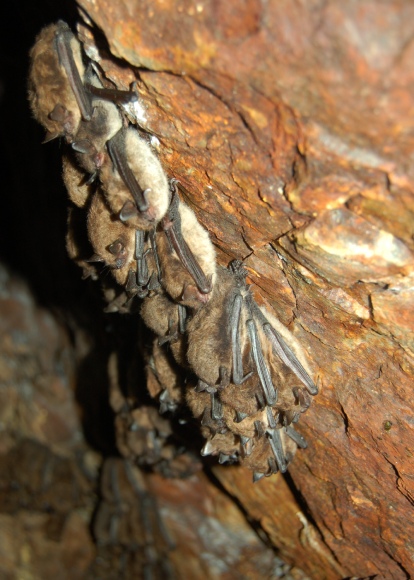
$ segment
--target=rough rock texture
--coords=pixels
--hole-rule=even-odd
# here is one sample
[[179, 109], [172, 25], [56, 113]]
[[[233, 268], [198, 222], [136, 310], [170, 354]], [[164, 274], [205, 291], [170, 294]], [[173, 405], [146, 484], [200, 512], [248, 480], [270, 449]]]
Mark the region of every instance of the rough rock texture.
[[[289, 580], [306, 580], [306, 575], [282, 561], [251, 528], [244, 515], [231, 498], [200, 472], [187, 479], [166, 479], [158, 475], [147, 475], [120, 457], [103, 457], [87, 445], [82, 434], [79, 410], [74, 401], [75, 378], [83, 368], [81, 362], [90, 345], [80, 327], [72, 326], [72, 341], [66, 325], [49, 311], [37, 304], [26, 285], [0, 265], [0, 399], [1, 403], [0, 492], [0, 577], [9, 580], [20, 578], [46, 579], [51, 578], [97, 580], [152, 578], [156, 579], [195, 578], [219, 579], [238, 578], [253, 579], [258, 569], [267, 578], [285, 578]], [[97, 396], [90, 388], [84, 399]], [[104, 364], [103, 358], [95, 364]]]
[[[295, 332], [319, 370], [320, 395], [301, 422], [301, 431], [311, 445], [296, 457], [287, 480], [290, 492], [278, 477], [251, 486], [240, 470], [217, 469], [221, 483], [239, 499], [248, 513], [261, 521], [278, 550], [314, 578], [376, 577], [403, 579], [414, 573], [412, 452], [414, 440], [414, 412], [410, 397], [413, 371], [413, 287], [414, 139], [413, 62], [414, 5], [410, 2], [362, 2], [317, 1], [299, 3], [246, 1], [235, 4], [219, 0], [215, 3], [89, 0], [79, 0], [80, 6], [104, 33], [113, 54], [131, 66], [112, 60], [99, 36], [100, 56], [89, 29], [80, 27], [89, 56], [99, 61], [108, 78], [124, 88], [137, 78], [143, 109], [138, 111], [140, 125], [159, 139], [159, 155], [168, 173], [181, 181], [189, 191], [186, 201], [209, 231], [224, 265], [233, 257], [245, 259], [256, 297]], [[283, 506], [288, 524], [282, 526], [278, 506]]]

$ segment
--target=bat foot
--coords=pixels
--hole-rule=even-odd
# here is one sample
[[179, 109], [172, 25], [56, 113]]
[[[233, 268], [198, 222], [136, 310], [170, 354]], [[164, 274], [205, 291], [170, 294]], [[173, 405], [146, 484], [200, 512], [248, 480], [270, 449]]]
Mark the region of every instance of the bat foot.
[[172, 413], [176, 411], [178, 407], [177, 403], [171, 398], [170, 394], [166, 388], [161, 394], [159, 398], [160, 403], [159, 414], [163, 414], [167, 412], [172, 412]]
[[260, 480], [265, 477], [265, 474], [260, 472], [253, 472], [253, 483], [257, 483]]
[[244, 419], [248, 417], [248, 414], [243, 412], [237, 411], [236, 412], [236, 418], [233, 420], [237, 423], [241, 423]]
[[230, 461], [230, 456], [225, 454], [222, 451], [221, 453], [220, 451], [218, 460], [219, 464], [224, 464]]

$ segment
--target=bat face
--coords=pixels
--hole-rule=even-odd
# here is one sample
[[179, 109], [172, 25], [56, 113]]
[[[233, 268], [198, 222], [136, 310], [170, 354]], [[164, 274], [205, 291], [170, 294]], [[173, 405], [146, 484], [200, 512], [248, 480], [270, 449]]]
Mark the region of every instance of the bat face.
[[120, 219], [132, 227], [143, 230], [151, 230], [165, 214], [169, 206], [170, 192], [166, 176], [159, 161], [149, 146], [139, 135], [136, 129], [131, 127], [116, 134], [113, 138], [108, 141], [108, 148], [113, 164], [104, 164], [100, 173], [100, 179], [109, 204], [114, 214], [118, 215]]
[[69, 143], [77, 131], [82, 117], [86, 119], [91, 113], [90, 104], [81, 80], [85, 74], [80, 44], [65, 23], [59, 22], [46, 27], [40, 32], [30, 53], [31, 64], [29, 74], [29, 100], [34, 116], [47, 130], [46, 141], [64, 135]]
[[114, 219], [99, 190], [94, 195], [89, 209], [87, 225], [89, 239], [97, 255], [110, 269], [112, 274], [117, 282], [122, 285], [126, 285], [129, 270], [133, 267], [135, 244], [135, 231]]
[[90, 174], [94, 174], [100, 170], [105, 163], [110, 163], [109, 155], [105, 146], [107, 142], [115, 136], [122, 128], [122, 120], [118, 108], [111, 102], [99, 100], [92, 100], [93, 110], [90, 121], [81, 121], [77, 132], [72, 143], [72, 147], [77, 153], [77, 158], [80, 165], [84, 170]]

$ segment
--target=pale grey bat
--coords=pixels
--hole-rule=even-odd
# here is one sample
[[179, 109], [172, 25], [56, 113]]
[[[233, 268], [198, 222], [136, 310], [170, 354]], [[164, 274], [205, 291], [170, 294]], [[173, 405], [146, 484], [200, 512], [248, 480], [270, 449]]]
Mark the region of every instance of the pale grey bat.
[[216, 273], [216, 265], [215, 252], [208, 233], [199, 223], [193, 211], [179, 199], [175, 186], [176, 181], [172, 180], [173, 193], [171, 203], [167, 213], [161, 221], [161, 228], [166, 236], [164, 237], [160, 234], [157, 238], [158, 251], [162, 272], [163, 286], [172, 298], [190, 307], [197, 308], [206, 303], [209, 299], [214, 284]]
[[249, 299], [249, 307], [255, 320], [263, 329], [263, 331], [272, 346], [273, 353], [291, 370], [302, 383], [311, 395], [317, 395], [318, 389], [310, 376], [310, 370], [302, 348], [299, 342], [286, 327], [279, 322], [275, 317], [258, 306], [253, 300]]
[[170, 191], [167, 178], [158, 159], [146, 141], [140, 137], [137, 130], [133, 126], [118, 132], [107, 144], [112, 163], [104, 163], [100, 171], [100, 180], [109, 204], [114, 214], [130, 226], [136, 229], [149, 230], [154, 228], [167, 212], [170, 201]]
[[[317, 388], [310, 376], [311, 371], [302, 347], [292, 333], [273, 316], [257, 305], [250, 291], [245, 287], [243, 304], [248, 313], [246, 323], [251, 349], [251, 354], [262, 389], [265, 403], [271, 406], [275, 404], [281, 413], [281, 424], [288, 423], [295, 419], [309, 406], [307, 397], [292, 383], [292, 375], [300, 379], [308, 391], [313, 395], [317, 393]], [[241, 262], [233, 261], [230, 267], [242, 287], [245, 271]], [[232, 332], [238, 333], [240, 328], [235, 328], [236, 321], [232, 320]], [[233, 353], [240, 347], [233, 338]], [[299, 403], [300, 409], [292, 408]]]

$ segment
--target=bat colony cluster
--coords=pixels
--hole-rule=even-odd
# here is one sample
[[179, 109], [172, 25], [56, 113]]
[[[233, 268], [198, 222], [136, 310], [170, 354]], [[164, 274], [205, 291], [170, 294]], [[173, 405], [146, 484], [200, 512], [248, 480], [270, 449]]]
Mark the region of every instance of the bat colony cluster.
[[[193, 211], [179, 199], [179, 183], [168, 179], [153, 151], [135, 127], [127, 123], [119, 105], [137, 98], [134, 92], [105, 88], [91, 64], [85, 67], [80, 43], [65, 23], [61, 22], [43, 28], [31, 52], [29, 99], [35, 118], [47, 129], [46, 141], [62, 136], [70, 147], [63, 159], [63, 178], [74, 207], [70, 210], [67, 246], [69, 254], [84, 269], [84, 277], [98, 278], [97, 262], [101, 262], [111, 273], [116, 284], [103, 280], [107, 311], [129, 312], [140, 298], [140, 314], [145, 323], [156, 335], [146, 359], [148, 390], [160, 402], [160, 412], [173, 412], [185, 402], [201, 425], [202, 436], [207, 440], [200, 454], [217, 456], [220, 463], [237, 461], [253, 470], [253, 481], [286, 469], [298, 447], [306, 448], [306, 441], [292, 426], [308, 408], [317, 391], [303, 349], [288, 329], [256, 303], [248, 285], [242, 262], [234, 260], [227, 269], [216, 264], [215, 252], [207, 231], [199, 224]], [[82, 254], [80, 236], [86, 220], [88, 242], [93, 246], [94, 255], [87, 260]], [[185, 382], [177, 374], [177, 365], [185, 370]], [[111, 391], [116, 400], [117, 387]]]

